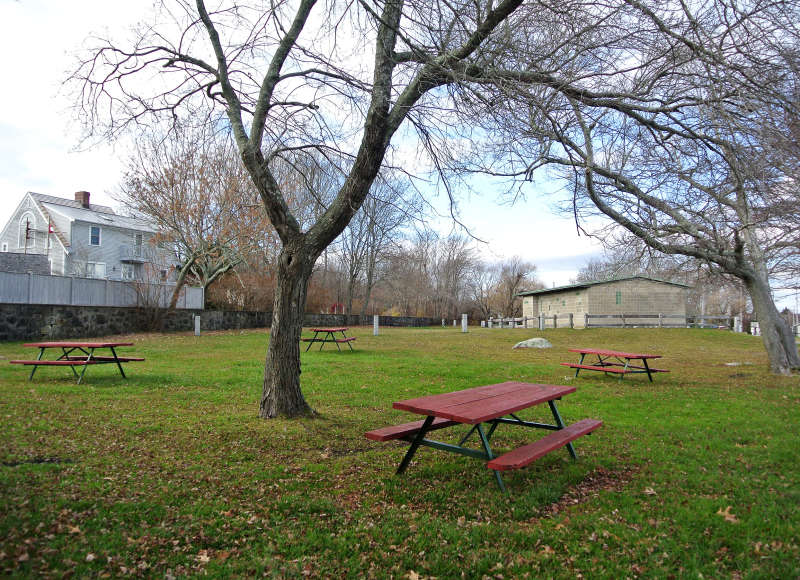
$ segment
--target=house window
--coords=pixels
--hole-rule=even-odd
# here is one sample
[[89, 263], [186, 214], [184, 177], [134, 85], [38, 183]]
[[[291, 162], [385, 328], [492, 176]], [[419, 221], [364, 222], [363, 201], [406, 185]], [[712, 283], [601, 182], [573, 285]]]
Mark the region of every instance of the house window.
[[122, 263], [122, 280], [134, 280], [134, 265], [129, 263]]
[[8, 252], [8, 243], [4, 242], [2, 245], [2, 252]]
[[18, 248], [33, 248], [35, 245], [35, 222], [32, 214], [26, 213], [21, 217], [19, 228], [19, 241]]
[[101, 228], [98, 226], [90, 226], [90, 245], [95, 246], [99, 246], [101, 238]]
[[105, 263], [87, 262], [87, 271], [86, 273], [87, 277], [96, 278], [106, 278], [106, 267]]
[[621, 305], [622, 301], [622, 296], [621, 291], [616, 291], [616, 303], [617, 305]]

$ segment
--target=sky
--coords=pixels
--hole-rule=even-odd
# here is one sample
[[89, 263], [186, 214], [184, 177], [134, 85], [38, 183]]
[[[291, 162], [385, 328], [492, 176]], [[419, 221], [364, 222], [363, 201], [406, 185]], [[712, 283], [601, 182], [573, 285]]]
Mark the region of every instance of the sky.
[[[132, 26], [147, 15], [152, 5], [152, 0], [127, 0], [123, 2], [103, 0], [82, 0], [76, 3], [53, 0], [0, 0], [0, 22], [4, 23], [0, 44], [0, 54], [4, 54], [4, 78], [9, 85], [0, 94], [0, 224], [4, 225], [27, 191], [72, 199], [76, 190], [90, 191], [92, 202], [115, 206], [112, 196], [121, 181], [125, 151], [105, 144], [83, 149], [80, 141], [81, 131], [72, 108], [75, 99], [62, 86], [85, 39], [93, 33], [124, 39]], [[498, 203], [494, 192], [461, 200], [460, 218], [475, 237], [487, 242], [478, 246], [484, 258], [491, 261], [516, 256], [537, 265], [536, 276], [547, 287], [569, 284], [586, 261], [601, 256], [602, 250], [598, 241], [578, 234], [573, 220], [553, 213], [549, 205], [552, 200], [531, 190], [527, 200], [511, 206]], [[795, 308], [796, 296], [778, 296], [782, 305]], [[447, 225], [441, 222], [442, 233], [446, 233]]]
[[[4, 79], [13, 79], [11, 86], [19, 89], [0, 91], [0, 223], [5, 224], [27, 190], [72, 199], [75, 191], [88, 190], [94, 203], [116, 206], [112, 196], [121, 181], [125, 151], [121, 147], [97, 146], [85, 150], [80, 143], [81, 131], [72, 108], [73, 97], [61, 86], [85, 38], [92, 34], [106, 34], [119, 38], [148, 13], [152, 0], [62, 2], [55, 0], [0, 0], [0, 21], [4, 23], [0, 44], [1, 54], [17, 56], [5, 59]], [[533, 196], [529, 202], [512, 207], [497, 204], [493, 195], [470, 198], [461, 204], [462, 219], [476, 237], [488, 243], [478, 245], [487, 261], [518, 256], [537, 265], [537, 276], [547, 286], [568, 284], [586, 260], [601, 253], [597, 242], [577, 234], [573, 221], [552, 215], [546, 203]]]

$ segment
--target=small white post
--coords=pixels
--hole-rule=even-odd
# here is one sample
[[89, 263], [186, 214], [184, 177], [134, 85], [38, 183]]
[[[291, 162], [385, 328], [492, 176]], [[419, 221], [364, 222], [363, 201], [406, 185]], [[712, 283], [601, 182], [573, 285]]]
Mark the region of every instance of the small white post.
[[574, 318], [573, 313], [570, 313], [569, 316], [569, 328], [572, 329], [574, 328]]
[[664, 316], [663, 313], [659, 313], [659, 321], [658, 326], [659, 328], [663, 328], [663, 320]]
[[453, 327], [456, 327], [457, 326], [457, 322], [454, 318], [453, 323]]
[[488, 321], [488, 328], [493, 328], [493, 319], [491, 316]]
[[201, 319], [200, 315], [194, 315], [194, 332], [195, 336], [200, 336], [200, 331]]
[[545, 326], [545, 317], [544, 313], [540, 313], [538, 322], [539, 326], [539, 330], [544, 330]]
[[734, 332], [742, 333], [742, 321], [741, 317], [737, 316], [733, 318], [733, 328]]
[[467, 333], [468, 331], [468, 316], [466, 313], [462, 314], [462, 333]]
[[379, 315], [373, 315], [373, 335], [378, 337], [379, 333]]
[[486, 327], [486, 322], [485, 320], [481, 320], [481, 327], [484, 328]]
[[441, 323], [442, 327], [445, 327], [445, 320], [446, 319], [442, 318]]

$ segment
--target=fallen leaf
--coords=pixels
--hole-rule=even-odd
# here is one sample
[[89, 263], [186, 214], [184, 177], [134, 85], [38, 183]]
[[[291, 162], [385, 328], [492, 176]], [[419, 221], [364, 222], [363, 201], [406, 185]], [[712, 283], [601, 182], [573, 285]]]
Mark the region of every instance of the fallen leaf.
[[88, 562], [90, 562], [94, 561], [96, 557], [95, 554], [91, 553], [88, 553], [86, 556], [85, 560]]
[[716, 512], [716, 514], [724, 517], [725, 521], [732, 523], [738, 523], [739, 521], [735, 515], [730, 512], [732, 506], [727, 506], [724, 511], [721, 509]]
[[652, 496], [657, 495], [657, 492], [651, 487], [646, 487], [642, 492], [643, 494]]

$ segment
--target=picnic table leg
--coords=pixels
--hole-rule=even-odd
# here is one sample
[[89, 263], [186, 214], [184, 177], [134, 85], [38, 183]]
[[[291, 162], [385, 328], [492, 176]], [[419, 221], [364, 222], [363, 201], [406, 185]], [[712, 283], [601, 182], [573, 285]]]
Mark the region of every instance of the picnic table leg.
[[[330, 332], [329, 334], [330, 338], [334, 343], [337, 347], [337, 348], [341, 353], [341, 349], [338, 342], [336, 340], [335, 334], [334, 332]], [[342, 332], [343, 334], [345, 333], [343, 332]]]
[[[555, 401], [551, 400], [548, 404], [550, 408], [557, 426], [562, 430], [565, 426], [565, 425], [556, 406]], [[576, 460], [577, 456], [574, 447], [570, 441], [566, 446], [572, 458]]]
[[[587, 353], [581, 353], [581, 355], [580, 360], [578, 364], [580, 365], [583, 364], [586, 354]], [[580, 369], [580, 368], [576, 368], [575, 376], [577, 379]]]
[[[36, 359], [37, 361], [42, 359], [45, 349], [45, 347], [40, 347], [40, 350], [38, 355]], [[38, 365], [34, 365], [30, 375], [29, 378], [29, 382], [33, 377], [35, 372], [38, 367]]]
[[[346, 342], [346, 343], [352, 352], [354, 350], [350, 342]], [[345, 333], [343, 329], [341, 332], [343, 336], [343, 338], [347, 338], [346, 334]]]
[[122, 367], [117, 355], [113, 346], [110, 349], [116, 363], [123, 378], [127, 378]]
[[473, 425], [463, 438], [460, 440], [458, 445], [461, 446], [466, 442], [475, 431], [477, 426]]
[[[626, 357], [623, 371], [627, 371], [629, 367], [631, 359], [627, 358]], [[625, 372], [621, 373], [620, 374], [619, 378], [620, 382], [621, 382], [625, 374]]]
[[81, 373], [79, 378], [76, 384], [81, 384], [82, 380], [89, 365], [91, 360], [93, 359], [94, 352], [95, 348], [91, 348], [88, 354]]
[[647, 373], [650, 382], [653, 382], [652, 375], [648, 365], [646, 357], [642, 359], [644, 367]]
[[[483, 429], [481, 424], [477, 424], [476, 429], [479, 435], [485, 451], [487, 455], [489, 460], [493, 459], [494, 455], [490, 447], [489, 443], [489, 439]], [[496, 480], [501, 492], [507, 493], [503, 480], [500, 474], [499, 470], [493, 470], [495, 474]]]
[[[76, 350], [81, 350], [83, 349], [70, 348], [62, 347], [62, 355], [55, 360], [68, 360], [71, 353]], [[75, 378], [78, 379], [79, 375], [73, 366], [69, 366], [70, 370], [72, 371]], [[84, 352], [86, 351], [81, 351]]]
[[403, 474], [420, 445], [420, 443], [424, 438], [426, 433], [433, 422], [434, 418], [433, 416], [427, 416], [421, 428], [417, 433], [396, 472], [397, 475]]
[[317, 337], [318, 332], [315, 332], [314, 336], [309, 342], [305, 352], [309, 352], [308, 351], [313, 344]]

